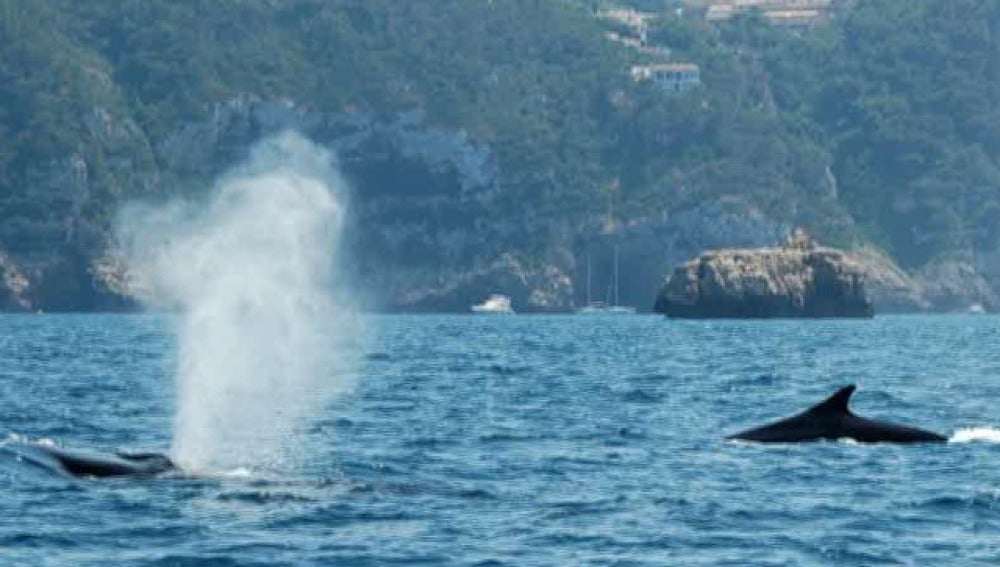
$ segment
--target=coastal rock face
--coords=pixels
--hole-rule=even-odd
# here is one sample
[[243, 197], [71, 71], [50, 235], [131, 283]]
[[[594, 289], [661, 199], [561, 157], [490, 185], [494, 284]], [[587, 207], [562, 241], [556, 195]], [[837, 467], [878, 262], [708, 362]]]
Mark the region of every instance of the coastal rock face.
[[920, 279], [909, 274], [902, 269], [889, 257], [880, 251], [872, 248], [864, 248], [852, 252], [852, 258], [860, 267], [865, 276], [865, 287], [879, 313], [901, 313], [924, 312], [933, 310], [934, 306], [925, 295], [924, 287]]
[[[593, 300], [616, 301], [643, 310], [652, 304], [663, 276], [676, 264], [705, 250], [766, 247], [787, 235], [792, 227], [782, 219], [769, 217], [745, 196], [724, 195], [677, 209], [621, 211], [610, 229], [604, 212], [593, 212], [566, 220], [539, 213], [532, 208], [511, 210], [513, 199], [500, 197], [522, 184], [523, 171], [502, 171], [495, 147], [459, 132], [429, 123], [419, 110], [386, 116], [353, 111], [321, 112], [284, 100], [265, 100], [247, 94], [215, 105], [204, 119], [185, 122], [159, 135], [146, 134], [123, 110], [99, 105], [80, 118], [92, 143], [63, 156], [31, 164], [18, 180], [19, 191], [0, 196], [0, 210], [9, 219], [0, 224], [0, 250], [7, 254], [9, 282], [0, 282], [0, 310], [128, 310], [138, 305], [126, 266], [113, 259], [111, 226], [120, 196], [132, 198], [197, 197], [209, 188], [218, 175], [245, 158], [250, 147], [262, 137], [291, 128], [335, 152], [350, 189], [349, 218], [343, 248], [352, 252], [347, 270], [365, 307], [395, 311], [464, 311], [493, 292], [511, 296], [517, 311], [570, 311]], [[1000, 252], [975, 252], [903, 270], [883, 253], [851, 256], [862, 265], [866, 288], [880, 312], [956, 312], [1000, 309]]]
[[499, 293], [510, 297], [515, 312], [564, 312], [573, 308], [573, 287], [571, 279], [554, 265], [531, 266], [512, 254], [506, 254], [481, 269], [468, 272], [430, 286], [411, 289], [408, 293], [395, 296], [396, 303], [387, 306], [390, 310], [397, 311], [428, 312], [455, 311], [467, 312], [471, 306], [477, 304], [492, 294]]
[[995, 312], [1000, 306], [1000, 298], [995, 290], [997, 278], [987, 271], [962, 256], [939, 258], [930, 262], [917, 272], [910, 274], [901, 269], [891, 258], [876, 250], [865, 248], [852, 253], [852, 259], [858, 263], [865, 276], [865, 285], [879, 313], [908, 313], [921, 312], [938, 313]]
[[1000, 306], [1000, 300], [994, 288], [970, 261], [956, 258], [935, 260], [924, 266], [919, 273], [925, 296], [935, 311], [957, 313], [982, 311], [995, 312]]
[[672, 317], [691, 318], [850, 317], [873, 317], [873, 304], [863, 288], [864, 275], [859, 265], [841, 251], [829, 248], [795, 247], [724, 250], [708, 252], [677, 267], [659, 293], [654, 310]]
[[[0, 261], [0, 309], [7, 311], [83, 311], [119, 309], [123, 301], [114, 290], [102, 290], [99, 277], [90, 269], [92, 259], [100, 255], [107, 245], [108, 227], [114, 214], [113, 204], [124, 193], [141, 196], [150, 194], [156, 186], [157, 170], [149, 144], [139, 126], [119, 109], [96, 106], [80, 116], [81, 135], [87, 142], [65, 154], [48, 159], [29, 161], [24, 168], [12, 173], [14, 190], [0, 192], [0, 214], [5, 219], [0, 225], [0, 247], [3, 257]], [[112, 80], [106, 73], [94, 68], [87, 76], [89, 87], [102, 94], [99, 98], [115, 99], [114, 90], [104, 86]]]
[[30, 290], [30, 282], [6, 254], [0, 253], [0, 310], [18, 312], [31, 310], [32, 306], [28, 295]]
[[[262, 100], [247, 95], [215, 106], [209, 119], [184, 125], [155, 146], [162, 163], [163, 182], [185, 194], [198, 195], [222, 172], [245, 158], [250, 148], [263, 137], [291, 128], [334, 152], [349, 193], [349, 218], [342, 249], [350, 251], [347, 269], [365, 306], [375, 310], [464, 312], [491, 291], [511, 295], [516, 307], [525, 304], [533, 293], [540, 309], [551, 301], [558, 304], [564, 300], [547, 297], [546, 284], [533, 285], [533, 270], [507, 269], [504, 254], [513, 250], [526, 230], [518, 216], [496, 214], [500, 171], [490, 147], [468, 139], [463, 132], [448, 131], [425, 123], [424, 115], [416, 111], [380, 117], [360, 112], [318, 112], [287, 101]], [[522, 290], [527, 290], [523, 302], [517, 299]]]
[[[707, 250], [766, 247], [782, 240], [790, 233], [793, 227], [767, 216], [752, 203], [738, 196], [725, 196], [717, 200], [704, 202], [677, 210], [649, 211], [642, 215], [630, 214], [622, 220], [613, 232], [604, 231], [600, 224], [603, 218], [594, 219], [589, 226], [576, 227], [574, 231], [578, 239], [573, 245], [573, 260], [564, 264], [571, 268], [576, 291], [577, 305], [584, 305], [590, 300], [612, 302], [609, 291], [614, 285], [613, 279], [616, 247], [620, 274], [618, 285], [621, 305], [634, 306], [638, 311], [648, 311], [655, 301], [665, 274], [669, 274], [674, 266]], [[591, 291], [589, 300], [586, 292], [589, 287]]]

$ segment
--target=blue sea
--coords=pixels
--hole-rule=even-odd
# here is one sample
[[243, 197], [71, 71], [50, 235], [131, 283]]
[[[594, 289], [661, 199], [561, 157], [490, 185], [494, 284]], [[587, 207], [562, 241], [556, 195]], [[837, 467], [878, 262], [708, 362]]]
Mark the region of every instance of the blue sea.
[[[1000, 442], [1000, 388], [1000, 318], [989, 316], [899, 316], [853, 321], [673, 321], [654, 316], [614, 317], [532, 316], [368, 316], [362, 368], [355, 390], [333, 399], [300, 430], [305, 459], [283, 472], [153, 478], [68, 479], [8, 458], [0, 460], [0, 565], [646, 566], [651, 565], [992, 565], [1000, 564]], [[95, 450], [169, 450], [173, 423], [175, 342], [170, 317], [141, 315], [0, 316], [0, 425], [7, 434]], [[772, 446], [723, 441], [726, 434], [801, 411], [849, 382], [859, 384], [852, 406], [858, 414], [908, 423], [958, 437], [948, 444], [901, 446], [833, 442]]]

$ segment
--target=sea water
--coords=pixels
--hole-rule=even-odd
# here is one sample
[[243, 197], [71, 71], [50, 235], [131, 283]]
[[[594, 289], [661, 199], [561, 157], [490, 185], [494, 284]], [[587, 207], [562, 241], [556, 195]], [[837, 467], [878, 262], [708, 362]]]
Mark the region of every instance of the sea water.
[[[1000, 323], [992, 316], [901, 316], [852, 321], [675, 321], [653, 316], [613, 317], [533, 316], [368, 316], [364, 322], [363, 361], [353, 390], [330, 398], [292, 433], [305, 458], [261, 471], [244, 468], [176, 478], [65, 479], [12, 459], [0, 460], [0, 565], [512, 565], [992, 565], [1000, 559]], [[9, 316], [0, 316], [0, 428], [10, 434], [83, 448], [167, 451], [174, 436], [178, 348], [172, 316], [132, 315]], [[852, 408], [862, 415], [904, 422], [953, 436], [952, 443], [905, 446], [832, 442], [771, 446], [723, 441], [724, 435], [803, 410], [849, 382], [859, 384]]]

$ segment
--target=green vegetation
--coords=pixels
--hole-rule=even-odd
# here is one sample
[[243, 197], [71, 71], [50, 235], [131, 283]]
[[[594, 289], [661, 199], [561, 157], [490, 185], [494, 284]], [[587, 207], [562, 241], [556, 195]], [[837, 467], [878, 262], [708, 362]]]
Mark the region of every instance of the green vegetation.
[[[93, 189], [78, 206], [80, 214], [101, 227], [121, 198], [155, 189], [155, 144], [185, 123], [207, 118], [214, 104], [245, 94], [292, 101], [327, 112], [359, 111], [388, 117], [402, 111], [421, 109], [432, 127], [464, 131], [472, 141], [490, 146], [501, 168], [501, 214], [515, 216], [533, 210], [537, 225], [523, 228], [521, 249], [540, 251], [557, 231], [603, 212], [612, 186], [622, 215], [631, 218], [737, 194], [779, 221], [805, 225], [826, 241], [844, 244], [873, 241], [909, 266], [918, 266], [939, 254], [1000, 245], [1000, 44], [1000, 4], [981, 0], [859, 0], [825, 25], [799, 33], [774, 28], [753, 13], [713, 27], [694, 13], [665, 9], [650, 31], [649, 42], [672, 49], [672, 60], [698, 63], [703, 86], [685, 93], [663, 93], [654, 84], [632, 82], [628, 67], [656, 58], [606, 39], [593, 10], [602, 3], [580, 0], [121, 0], [0, 0], [0, 220], [46, 219], [55, 210], [26, 188], [31, 168], [75, 154], [85, 158]], [[113, 122], [136, 125], [129, 136], [104, 136], [94, 122], [99, 110]], [[675, 7], [676, 1], [638, 0], [624, 4], [645, 9]], [[10, 248], [18, 234], [7, 224], [0, 246]]]
[[[773, 28], [753, 13], [713, 27], [694, 17], [664, 16], [651, 31], [651, 40], [674, 49], [674, 58], [700, 63], [706, 89], [685, 107], [682, 98], [643, 107], [672, 121], [669, 132], [684, 132], [683, 126], [699, 125], [670, 153], [683, 162], [684, 151], [700, 150], [694, 161], [703, 163], [715, 191], [746, 193], [772, 214], [809, 226], [829, 242], [874, 241], [907, 266], [916, 267], [941, 254], [978, 249], [994, 249], [1000, 244], [995, 211], [1000, 210], [1000, 107], [1000, 43], [995, 31], [1000, 23], [1000, 5], [979, 0], [933, 1], [860, 0], [839, 13], [831, 23], [800, 32]], [[647, 157], [642, 160], [654, 178], [670, 166]], [[697, 104], [710, 109], [710, 116], [699, 123]]]
[[995, 207], [1000, 194], [1000, 73], [1000, 4], [972, 0], [905, 2], [882, 0], [859, 3], [839, 24], [828, 67], [821, 72], [828, 74], [811, 105], [812, 116], [826, 130], [842, 189], [841, 198], [854, 216], [882, 240], [897, 257], [911, 265], [922, 263], [935, 253], [977, 245], [995, 247], [997, 224], [981, 215]]

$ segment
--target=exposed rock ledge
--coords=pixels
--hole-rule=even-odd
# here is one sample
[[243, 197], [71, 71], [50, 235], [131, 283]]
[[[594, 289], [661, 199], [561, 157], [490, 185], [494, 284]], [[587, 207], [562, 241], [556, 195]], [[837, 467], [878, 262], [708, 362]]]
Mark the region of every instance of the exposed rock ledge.
[[864, 290], [864, 274], [860, 265], [845, 253], [837, 249], [817, 247], [801, 240], [801, 234], [794, 241], [780, 248], [738, 249], [710, 251], [677, 267], [661, 289], [654, 307], [656, 312], [679, 318], [766, 318], [789, 317], [873, 317], [873, 303]]
[[12, 262], [7, 254], [0, 252], [0, 311], [14, 312], [29, 311], [33, 308], [28, 294], [30, 285], [28, 280], [16, 265]]

